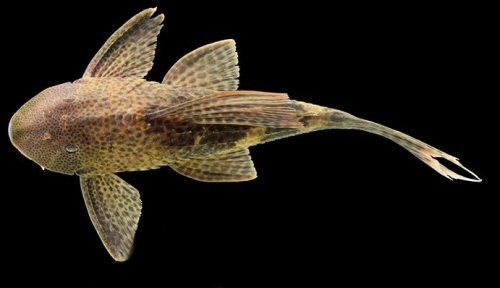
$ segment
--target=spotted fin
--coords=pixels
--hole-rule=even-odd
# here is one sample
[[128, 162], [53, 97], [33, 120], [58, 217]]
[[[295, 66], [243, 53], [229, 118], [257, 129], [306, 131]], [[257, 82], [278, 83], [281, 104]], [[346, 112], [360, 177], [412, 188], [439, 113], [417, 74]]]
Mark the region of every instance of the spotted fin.
[[251, 91], [230, 91], [226, 92], [219, 92], [209, 96], [188, 101], [175, 106], [153, 111], [147, 114], [150, 119], [165, 118], [172, 120], [187, 121], [200, 124], [213, 124], [236, 125], [258, 126], [280, 128], [299, 128], [303, 125], [299, 120], [297, 113], [287, 95], [282, 93], [271, 93]]
[[112, 257], [117, 261], [124, 261], [129, 258], [132, 248], [134, 238], [141, 212], [142, 204], [138, 190], [114, 174], [109, 174], [105, 175], [82, 175], [80, 178], [81, 187], [88, 212], [102, 242]]
[[250, 156], [248, 149], [242, 149], [234, 152], [214, 155], [209, 158], [198, 159], [194, 158], [179, 162], [169, 164], [169, 166], [177, 172], [185, 176], [199, 181], [208, 182], [236, 182], [252, 180], [256, 178], [257, 174]]
[[150, 8], [141, 12], [132, 18], [114, 33], [104, 44], [91, 61], [82, 77], [134, 77], [141, 78], [145, 76], [152, 67], [155, 53], [157, 37], [161, 29], [164, 18], [163, 13], [151, 19], [157, 8]]
[[236, 50], [236, 45], [234, 40], [223, 40], [199, 48], [181, 58], [168, 72], [161, 83], [176, 87], [203, 88], [215, 91], [225, 91], [238, 90], [239, 78], [238, 56]]

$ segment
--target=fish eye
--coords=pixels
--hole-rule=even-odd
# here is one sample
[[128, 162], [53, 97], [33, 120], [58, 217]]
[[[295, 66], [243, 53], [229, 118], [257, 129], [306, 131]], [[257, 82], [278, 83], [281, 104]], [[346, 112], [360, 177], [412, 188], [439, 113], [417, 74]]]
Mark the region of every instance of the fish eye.
[[78, 151], [78, 147], [77, 145], [72, 143], [65, 147], [65, 151], [69, 153], [74, 153]]

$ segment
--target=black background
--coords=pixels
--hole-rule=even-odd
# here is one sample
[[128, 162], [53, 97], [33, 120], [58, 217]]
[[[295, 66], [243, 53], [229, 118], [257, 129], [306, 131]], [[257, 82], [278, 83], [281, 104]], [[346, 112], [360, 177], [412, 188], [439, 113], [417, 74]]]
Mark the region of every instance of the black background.
[[125, 173], [121, 176], [141, 191], [144, 207], [136, 239], [135, 252], [127, 263], [116, 263], [108, 256], [89, 219], [81, 196], [78, 179], [45, 171], [21, 155], [10, 145], [6, 132], [2, 138], [3, 183], [2, 237], [7, 276], [23, 271], [27, 276], [41, 271], [44, 279], [55, 281], [71, 274], [78, 281], [88, 280], [102, 283], [97, 279], [156, 281], [165, 287], [282, 287], [297, 283], [310, 287], [344, 282], [397, 283], [442, 283], [484, 280], [494, 269], [487, 261], [493, 260], [492, 241], [499, 224], [492, 222], [498, 211], [491, 187], [497, 176], [487, 167], [495, 156], [489, 149], [498, 128], [489, 128], [493, 121], [491, 98], [499, 96], [487, 88], [493, 80], [489, 51], [492, 45], [488, 7], [399, 5], [329, 4], [324, 1], [288, 2], [234, 1], [187, 1], [69, 1], [65, 4], [13, 2], [3, 10], [3, 98], [1, 121], [6, 129], [10, 117], [20, 106], [46, 87], [79, 78], [96, 51], [118, 27], [142, 9], [153, 6], [166, 15], [165, 25], [160, 36], [154, 68], [147, 78], [158, 82], [177, 59], [199, 46], [222, 39], [233, 38], [237, 41], [241, 71], [241, 89], [288, 92], [291, 98], [340, 109], [405, 132], [462, 159], [463, 163], [484, 179], [483, 183], [452, 182], [440, 176], [397, 145], [377, 136], [355, 131], [324, 131], [287, 139], [251, 148], [259, 179], [243, 183], [215, 184], [196, 182], [177, 174], [168, 168], [140, 173]]

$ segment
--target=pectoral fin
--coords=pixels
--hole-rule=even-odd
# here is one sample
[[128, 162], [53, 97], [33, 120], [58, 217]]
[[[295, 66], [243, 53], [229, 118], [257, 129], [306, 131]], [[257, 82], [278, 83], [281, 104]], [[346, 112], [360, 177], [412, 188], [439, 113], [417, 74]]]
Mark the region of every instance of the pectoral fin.
[[112, 257], [117, 261], [124, 261], [128, 259], [130, 255], [136, 230], [141, 213], [142, 205], [138, 190], [114, 174], [108, 174], [104, 175], [81, 175], [80, 182], [83, 195], [88, 212], [102, 242]]
[[150, 8], [139, 13], [128, 21], [111, 36], [97, 53], [91, 61], [82, 77], [134, 77], [141, 78], [145, 76], [152, 67], [155, 54], [157, 36], [161, 29], [164, 16], [161, 14], [153, 18], [151, 18], [157, 8]]
[[170, 164], [169, 165], [172, 169], [185, 176], [199, 181], [210, 182], [236, 182], [252, 180], [256, 178], [257, 174], [250, 156], [248, 149], [243, 149], [233, 152], [215, 155], [209, 158], [197, 159], [195, 158]]

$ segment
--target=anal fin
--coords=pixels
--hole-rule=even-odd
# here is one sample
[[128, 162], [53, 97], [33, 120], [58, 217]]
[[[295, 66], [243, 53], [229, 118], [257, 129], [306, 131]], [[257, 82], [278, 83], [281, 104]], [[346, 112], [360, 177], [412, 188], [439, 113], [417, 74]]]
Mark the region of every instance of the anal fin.
[[236, 182], [252, 180], [256, 178], [257, 174], [250, 156], [248, 149], [243, 149], [233, 152], [220, 154], [205, 158], [193, 158], [169, 164], [169, 166], [177, 172], [185, 176], [199, 181], [208, 182]]
[[114, 174], [106, 174], [104, 175], [81, 175], [80, 181], [82, 192], [89, 215], [100, 238], [106, 248], [112, 257], [117, 261], [124, 261], [128, 259], [132, 249], [134, 238], [141, 212], [142, 204], [138, 190]]

